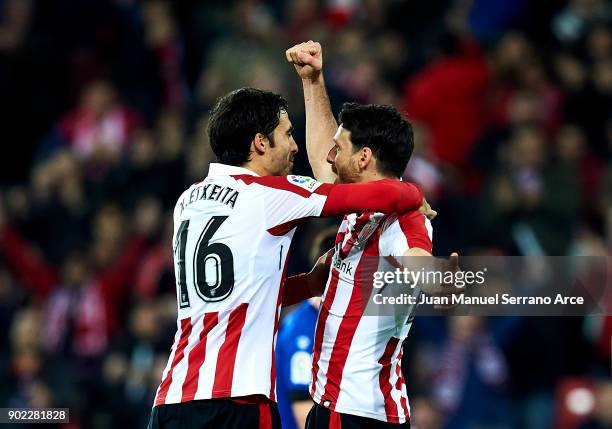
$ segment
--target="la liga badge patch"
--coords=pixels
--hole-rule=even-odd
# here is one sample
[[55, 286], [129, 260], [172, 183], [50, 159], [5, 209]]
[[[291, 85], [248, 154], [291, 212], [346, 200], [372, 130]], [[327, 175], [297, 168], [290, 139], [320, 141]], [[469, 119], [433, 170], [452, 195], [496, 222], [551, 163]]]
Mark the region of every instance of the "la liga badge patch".
[[287, 180], [292, 184], [299, 187], [311, 192], [314, 192], [318, 187], [323, 184], [310, 177], [295, 175], [288, 175]]

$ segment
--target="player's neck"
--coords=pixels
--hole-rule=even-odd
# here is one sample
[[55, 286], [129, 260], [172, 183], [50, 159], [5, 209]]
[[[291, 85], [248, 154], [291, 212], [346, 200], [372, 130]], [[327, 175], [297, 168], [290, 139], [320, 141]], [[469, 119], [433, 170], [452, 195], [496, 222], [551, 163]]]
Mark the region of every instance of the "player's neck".
[[242, 168], [247, 169], [251, 171], [259, 176], [266, 176], [270, 175], [264, 167], [264, 166], [259, 164], [259, 163], [252, 161], [251, 162], [247, 162], [247, 163], [240, 166]]
[[378, 180], [387, 179], [398, 180], [398, 178], [392, 176], [386, 175], [374, 170], [370, 171], [371, 170], [365, 170], [360, 173], [356, 178], [355, 183], [361, 183], [374, 181]]

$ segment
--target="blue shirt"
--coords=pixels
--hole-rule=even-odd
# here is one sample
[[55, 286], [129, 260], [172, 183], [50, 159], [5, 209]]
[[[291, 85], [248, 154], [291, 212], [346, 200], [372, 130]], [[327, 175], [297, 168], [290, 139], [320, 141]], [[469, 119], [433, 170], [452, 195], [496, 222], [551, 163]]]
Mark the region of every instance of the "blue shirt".
[[307, 301], [301, 304], [292, 312], [285, 317], [281, 324], [277, 338], [276, 355], [277, 393], [278, 406], [283, 429], [297, 429], [292, 410], [292, 400], [309, 400], [309, 387], [312, 375], [311, 368], [311, 356], [313, 347], [314, 333], [318, 314], [318, 310], [311, 302]]

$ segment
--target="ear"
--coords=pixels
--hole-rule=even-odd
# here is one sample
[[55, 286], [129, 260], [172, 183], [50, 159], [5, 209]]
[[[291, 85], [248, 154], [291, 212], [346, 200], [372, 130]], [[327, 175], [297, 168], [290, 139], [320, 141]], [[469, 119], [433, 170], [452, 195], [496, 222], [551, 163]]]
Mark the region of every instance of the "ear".
[[266, 145], [267, 137], [261, 133], [257, 133], [254, 138], [251, 145], [253, 151], [261, 155], [265, 154], [266, 150]]
[[362, 171], [368, 168], [373, 161], [373, 154], [370, 148], [369, 147], [365, 147], [360, 150], [359, 154], [358, 163], [360, 170]]

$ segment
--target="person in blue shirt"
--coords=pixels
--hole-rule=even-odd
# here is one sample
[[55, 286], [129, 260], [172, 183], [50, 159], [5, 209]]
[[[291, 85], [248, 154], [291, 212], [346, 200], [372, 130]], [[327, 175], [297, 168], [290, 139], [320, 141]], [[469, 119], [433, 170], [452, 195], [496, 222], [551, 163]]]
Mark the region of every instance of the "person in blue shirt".
[[306, 417], [312, 406], [312, 402], [309, 392], [309, 385], [312, 377], [311, 364], [311, 357], [320, 298], [312, 298], [300, 304], [285, 318], [280, 328], [277, 340], [276, 356], [277, 362], [277, 396], [280, 415], [283, 429], [300, 429], [304, 427]]

